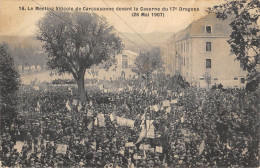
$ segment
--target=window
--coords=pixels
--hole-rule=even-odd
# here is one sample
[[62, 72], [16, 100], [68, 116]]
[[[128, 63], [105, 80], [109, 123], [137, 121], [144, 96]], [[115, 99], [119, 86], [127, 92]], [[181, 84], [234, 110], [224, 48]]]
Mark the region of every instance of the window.
[[211, 34], [211, 26], [206, 26], [206, 33]]
[[206, 51], [211, 51], [211, 42], [206, 42]]
[[241, 78], [240, 81], [241, 79], [241, 83], [245, 83], [245, 78]]
[[128, 56], [126, 55], [122, 55], [122, 68], [128, 68]]
[[214, 78], [215, 81], [219, 79], [218, 78]]
[[206, 68], [211, 68], [211, 59], [206, 59]]
[[122, 68], [128, 68], [128, 61], [127, 60], [123, 60], [122, 63]]
[[204, 80], [203, 76], [202, 78], [201, 76], [200, 80]]
[[234, 80], [238, 80], [237, 76], [236, 78], [235, 76]]

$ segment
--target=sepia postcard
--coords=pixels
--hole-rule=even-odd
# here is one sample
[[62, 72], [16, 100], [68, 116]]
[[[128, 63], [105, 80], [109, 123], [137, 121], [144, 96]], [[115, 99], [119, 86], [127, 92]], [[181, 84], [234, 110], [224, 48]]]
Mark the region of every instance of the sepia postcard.
[[254, 0], [94, 0], [0, 0], [0, 7], [0, 167], [99, 167], [109, 168], [121, 167], [259, 167], [260, 131], [259, 127], [260, 73], [260, 32], [259, 27], [260, 1]]

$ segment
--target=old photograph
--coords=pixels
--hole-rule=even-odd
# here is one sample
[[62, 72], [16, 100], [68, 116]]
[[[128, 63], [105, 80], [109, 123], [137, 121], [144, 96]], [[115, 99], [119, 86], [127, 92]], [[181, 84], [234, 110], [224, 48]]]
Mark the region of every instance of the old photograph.
[[101, 168], [174, 167], [233, 167], [259, 167], [260, 107], [260, 29], [260, 0], [254, 0], [130, 0], [0, 0], [0, 167], [25, 168], [29, 167], [42, 168], [74, 168], [93, 167]]

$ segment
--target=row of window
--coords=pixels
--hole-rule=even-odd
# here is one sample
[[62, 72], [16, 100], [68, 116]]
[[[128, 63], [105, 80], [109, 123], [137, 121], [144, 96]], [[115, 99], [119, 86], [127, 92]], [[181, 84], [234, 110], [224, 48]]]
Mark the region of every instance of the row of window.
[[[241, 83], [245, 83], [246, 79], [244, 78], [240, 78], [240, 81]], [[215, 78], [212, 79], [215, 81], [217, 81], [219, 79], [215, 77]], [[203, 76], [202, 78], [201, 76], [200, 80], [204, 80]], [[235, 76], [234, 80], [238, 80], [237, 76], [236, 78]]]
[[[211, 63], [211, 59], [206, 59], [206, 69], [211, 69], [212, 65]], [[240, 63], [240, 68], [243, 68], [243, 63]]]
[[[180, 44], [178, 44], [175, 46], [176, 50], [180, 52], [181, 53], [189, 52], [190, 48], [190, 42], [180, 42]], [[211, 34], [212, 32], [212, 26], [205, 26], [205, 33], [207, 34]], [[207, 42], [206, 47], [206, 51], [211, 51], [211, 42]], [[170, 50], [174, 49], [173, 48], [172, 44], [170, 47]]]
[[[181, 45], [176, 44], [179, 46], [176, 48], [178, 53], [179, 50], [181, 52], [179, 53], [184, 53], [189, 51], [189, 43], [187, 42], [188, 43], [185, 42], [183, 43], [181, 43]], [[211, 48], [212, 44], [211, 42], [206, 42], [206, 51], [211, 51], [212, 50], [212, 46]]]
[[188, 42], [180, 42], [180, 44], [178, 44], [175, 46], [177, 51], [178, 52], [182, 53], [186, 53], [189, 52], [190, 48], [190, 43]]

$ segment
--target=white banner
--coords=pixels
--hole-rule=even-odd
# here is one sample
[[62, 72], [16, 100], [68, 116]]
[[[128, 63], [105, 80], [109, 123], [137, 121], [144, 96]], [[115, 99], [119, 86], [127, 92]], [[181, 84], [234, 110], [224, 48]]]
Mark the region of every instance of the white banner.
[[164, 107], [166, 107], [170, 106], [170, 101], [169, 100], [165, 100], [162, 102]]
[[124, 145], [127, 147], [133, 147], [134, 146], [133, 142], [129, 142]]
[[118, 117], [117, 115], [116, 120], [118, 125], [131, 127], [132, 129], [134, 126], [134, 120], [128, 119], [122, 117]]
[[163, 149], [161, 146], [156, 146], [156, 152], [161, 153], [162, 153]]
[[105, 121], [104, 114], [99, 113], [97, 117], [98, 119], [98, 123], [100, 127], [105, 127]]
[[63, 144], [57, 144], [57, 146], [56, 153], [59, 154], [66, 154], [67, 149], [67, 145]]

